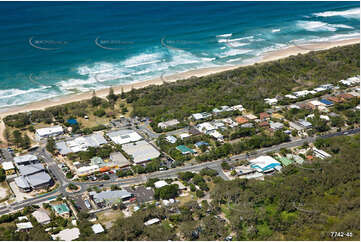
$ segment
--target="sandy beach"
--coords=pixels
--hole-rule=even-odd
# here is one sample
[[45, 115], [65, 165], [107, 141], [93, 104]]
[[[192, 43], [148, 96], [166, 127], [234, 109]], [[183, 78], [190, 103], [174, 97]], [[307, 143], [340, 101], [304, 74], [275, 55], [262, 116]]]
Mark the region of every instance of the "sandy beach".
[[[192, 70], [186, 72], [160, 77], [150, 80], [139, 82], [115, 86], [113, 88], [115, 93], [121, 93], [122, 89], [126, 92], [131, 90], [133, 88], [137, 89], [152, 85], [160, 85], [166, 82], [172, 82], [183, 79], [189, 78], [193, 76], [199, 77], [217, 73], [238, 68], [246, 65], [231, 65], [225, 66], [207, 68]], [[339, 46], [343, 46], [357, 43], [361, 43], [359, 39], [350, 39], [348, 40], [344, 40], [332, 42], [326, 42], [312, 43], [300, 46], [298, 45], [294, 45], [284, 49], [268, 52], [263, 55], [259, 61], [247, 65], [251, 65], [257, 63], [272, 61], [288, 57], [292, 55], [303, 54], [307, 53], [311, 51], [323, 50]], [[0, 110], [0, 119], [11, 114], [15, 114], [21, 112], [27, 112], [33, 110], [41, 110], [49, 107], [83, 100], [91, 98], [93, 92], [83, 92], [85, 93], [72, 94], [44, 100], [19, 106], [14, 106]], [[109, 92], [109, 88], [97, 90], [95, 94], [99, 97], [105, 97]], [[0, 125], [0, 129], [2, 129], [3, 125]], [[0, 130], [0, 134], [2, 134], [2, 130]]]

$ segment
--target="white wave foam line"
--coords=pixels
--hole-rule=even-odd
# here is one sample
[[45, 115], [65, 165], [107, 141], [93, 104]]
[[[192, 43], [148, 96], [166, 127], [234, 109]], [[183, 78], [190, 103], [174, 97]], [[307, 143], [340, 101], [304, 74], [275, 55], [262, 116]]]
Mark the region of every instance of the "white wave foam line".
[[231, 49], [227, 51], [226, 51], [219, 55], [220, 58], [224, 58], [226, 57], [240, 55], [248, 53], [252, 51], [253, 50], [247, 49]]
[[26, 90], [18, 89], [10, 89], [0, 90], [0, 99], [7, 99], [13, 97], [30, 93], [38, 92], [39, 91], [50, 88], [50, 86], [45, 86], [38, 88], [34, 88]]
[[249, 45], [249, 43], [245, 43], [234, 41], [236, 42], [233, 42], [227, 43], [228, 46], [233, 47], [239, 47], [247, 45]]
[[128, 65], [124, 66], [127, 68], [130, 68], [139, 66], [153, 64], [161, 62], [161, 60], [155, 60], [153, 61], [152, 61], [140, 63]]
[[254, 40], [254, 36], [249, 36], [245, 37], [232, 39], [226, 38], [228, 39], [219, 39], [218, 41], [219, 43], [223, 43], [236, 42], [242, 40], [247, 40], [252, 41]]
[[278, 29], [272, 29], [271, 32], [273, 33], [277, 32], [281, 32], [280, 31], [279, 27]]
[[123, 65], [126, 67], [133, 67], [143, 65], [150, 63], [150, 64], [155, 63], [161, 61], [162, 57], [162, 53], [158, 52], [149, 54], [145, 53], [142, 53], [131, 57], [127, 59], [123, 62]]
[[330, 24], [319, 21], [297, 21], [297, 26], [304, 29], [308, 31], [316, 32], [317, 31], [331, 31], [333, 32], [337, 30], [337, 28], [345, 28], [352, 29], [352, 27], [350, 26], [345, 25], [341, 24]]
[[346, 40], [351, 39], [360, 38], [360, 33], [351, 33], [349, 34], [338, 34], [327, 37], [316, 38], [307, 40], [303, 39], [294, 40], [293, 42], [300, 44], [307, 44], [307, 42], [326, 42], [335, 41]]
[[219, 38], [225, 38], [233, 36], [232, 35], [232, 33], [227, 33], [229, 34], [223, 34], [215, 36]]
[[360, 18], [360, 8], [355, 8], [351, 9], [342, 11], [329, 11], [312, 14], [315, 16], [320, 17], [330, 17], [339, 16], [347, 18]]
[[[11, 97], [7, 97], [1, 96], [0, 101], [0, 108], [2, 108], [17, 105], [21, 105], [29, 103], [59, 96], [59, 93], [53, 90], [54, 91], [50, 91], [48, 90], [44, 91], [43, 89], [30, 89], [17, 95], [12, 95]], [[16, 92], [19, 93], [25, 90], [15, 89], [10, 89], [8, 90], [0, 90], [0, 94], [1, 93], [11, 90]]]

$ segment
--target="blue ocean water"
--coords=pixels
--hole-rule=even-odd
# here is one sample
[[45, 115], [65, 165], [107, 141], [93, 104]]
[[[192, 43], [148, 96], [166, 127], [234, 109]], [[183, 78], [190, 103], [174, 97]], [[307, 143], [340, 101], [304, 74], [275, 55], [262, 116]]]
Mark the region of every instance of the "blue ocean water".
[[318, 41], [322, 42], [360, 37], [360, 6], [358, 2], [0, 2], [0, 31], [2, 35], [0, 39], [0, 108], [23, 104], [61, 95], [108, 87], [117, 84], [135, 82], [198, 68], [248, 63], [258, 60], [263, 53], [292, 45]]

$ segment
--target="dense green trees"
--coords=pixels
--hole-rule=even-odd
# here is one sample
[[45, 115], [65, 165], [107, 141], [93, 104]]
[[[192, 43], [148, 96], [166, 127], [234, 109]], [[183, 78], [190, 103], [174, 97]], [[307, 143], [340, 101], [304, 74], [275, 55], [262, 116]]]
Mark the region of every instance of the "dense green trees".
[[211, 111], [214, 107], [218, 107], [222, 105], [236, 105], [241, 103], [248, 109], [252, 110], [257, 113], [261, 112], [266, 106], [263, 99], [281, 94], [286, 94], [291, 92], [296, 89], [309, 88], [324, 83], [335, 83], [342, 79], [359, 74], [360, 66], [359, 60], [360, 48], [360, 44], [335, 48], [323, 51], [313, 52], [303, 55], [292, 56], [287, 58], [267, 63], [244, 67], [234, 70], [208, 76], [178, 81], [174, 83], [169, 83], [159, 86], [152, 86], [142, 89], [134, 89], [130, 92], [126, 94], [128, 103], [132, 103], [134, 108], [133, 115], [150, 117], [154, 120], [167, 120], [173, 118], [181, 120], [193, 113], [206, 111], [207, 112]]

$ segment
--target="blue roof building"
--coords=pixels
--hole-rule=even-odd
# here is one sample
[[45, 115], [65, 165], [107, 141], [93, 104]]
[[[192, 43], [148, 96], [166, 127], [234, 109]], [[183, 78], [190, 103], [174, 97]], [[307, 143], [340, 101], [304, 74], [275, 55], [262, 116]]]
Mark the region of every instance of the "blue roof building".
[[198, 148], [202, 146], [209, 146], [209, 144], [208, 143], [203, 141], [198, 141], [200, 142], [195, 143], [195, 146]]

